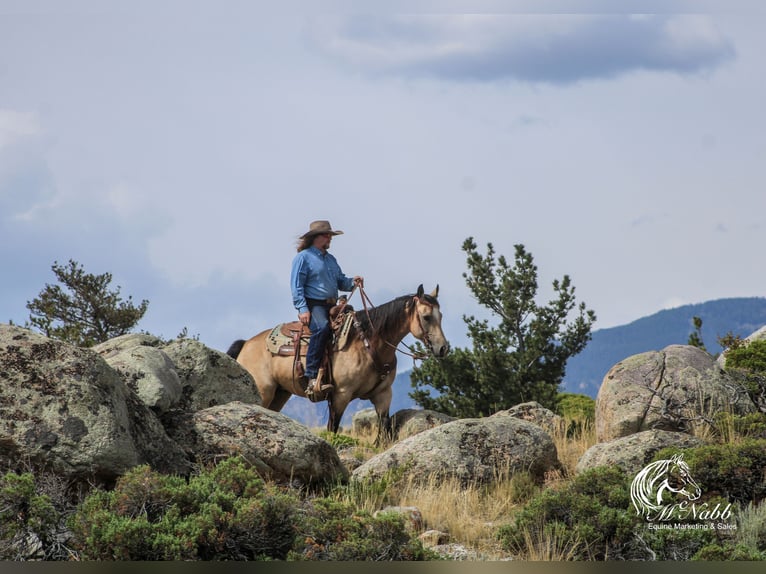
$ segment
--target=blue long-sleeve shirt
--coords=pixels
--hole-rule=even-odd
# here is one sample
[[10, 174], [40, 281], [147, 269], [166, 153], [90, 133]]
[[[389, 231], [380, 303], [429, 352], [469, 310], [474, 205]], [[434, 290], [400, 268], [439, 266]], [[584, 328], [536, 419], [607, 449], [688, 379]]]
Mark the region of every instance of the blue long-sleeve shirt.
[[293, 260], [291, 274], [291, 287], [294, 307], [301, 313], [309, 311], [306, 299], [320, 299], [337, 298], [339, 290], [346, 291], [351, 291], [354, 285], [353, 278], [347, 277], [341, 269], [334, 256], [313, 246], [298, 253]]

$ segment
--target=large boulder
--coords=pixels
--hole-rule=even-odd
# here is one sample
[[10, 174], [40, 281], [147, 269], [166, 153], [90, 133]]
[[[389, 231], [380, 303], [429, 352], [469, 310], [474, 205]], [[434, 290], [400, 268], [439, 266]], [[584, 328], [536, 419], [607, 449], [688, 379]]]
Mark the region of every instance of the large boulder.
[[717, 364], [712, 356], [697, 347], [685, 345], [671, 345], [660, 351], [652, 351], [632, 356], [616, 364], [605, 376], [597, 397], [595, 411], [596, 438], [600, 443], [646, 430], [654, 429], [689, 432], [693, 425], [710, 419], [715, 412], [726, 411], [741, 415], [757, 410], [745, 391]]
[[563, 418], [535, 401], [531, 401], [513, 406], [509, 409], [498, 412], [491, 416], [511, 416], [537, 425], [550, 434], [554, 435], [563, 433], [565, 424]]
[[72, 346], [14, 326], [0, 325], [0, 465], [11, 467], [29, 464], [35, 467], [44, 467], [66, 478], [110, 481], [135, 465], [147, 463], [160, 472], [185, 473], [189, 471], [189, 462], [184, 452], [168, 437], [158, 419], [123, 382], [121, 376], [95, 352]]
[[617, 466], [621, 468], [629, 475], [633, 475], [637, 473], [649, 463], [657, 452], [666, 447], [691, 448], [704, 445], [704, 441], [685, 433], [657, 430], [647, 430], [607, 442], [595, 444], [584, 453], [579, 460], [576, 467], [577, 473], [600, 466]]
[[[103, 350], [102, 355], [107, 363], [121, 374], [125, 382], [137, 395], [142, 402], [157, 412], [162, 413], [177, 405], [182, 395], [182, 386], [173, 361], [162, 350], [151, 344], [153, 340], [147, 336], [141, 338], [126, 336], [131, 338], [121, 342], [115, 347], [106, 345], [94, 347], [97, 352]], [[134, 345], [126, 344], [127, 340], [134, 343]]]
[[395, 437], [400, 440], [410, 437], [445, 423], [455, 421], [455, 418], [445, 414], [426, 409], [403, 409], [396, 412], [392, 417], [392, 426]]
[[262, 476], [281, 482], [292, 481], [305, 484], [343, 480], [348, 479], [348, 472], [331, 445], [310, 432], [307, 428], [286, 416], [259, 406], [235, 401], [205, 409], [187, 415], [187, 424], [181, 425], [172, 431], [172, 436], [198, 462], [212, 461], [223, 456], [240, 455], [253, 465]]
[[[455, 418], [435, 411], [424, 409], [402, 409], [391, 415], [391, 426], [394, 436], [400, 440], [442, 424], [456, 420]], [[377, 433], [378, 419], [374, 407], [357, 411], [352, 418], [352, 432], [357, 435]]]
[[403, 469], [414, 481], [423, 482], [433, 479], [454, 479], [464, 484], [493, 482], [500, 477], [527, 470], [540, 479], [545, 472], [559, 466], [556, 449], [549, 435], [536, 425], [512, 417], [502, 416], [477, 419], [462, 419], [446, 423], [415, 435], [395, 444], [388, 450], [374, 457], [353, 471], [352, 477], [356, 480], [380, 478], [393, 469]]
[[192, 339], [177, 339], [162, 347], [162, 351], [170, 358], [174, 365], [183, 389], [178, 408], [192, 412], [235, 401], [251, 404], [261, 404], [261, 398], [252, 376], [232, 358], [226, 354], [207, 347], [200, 342]]

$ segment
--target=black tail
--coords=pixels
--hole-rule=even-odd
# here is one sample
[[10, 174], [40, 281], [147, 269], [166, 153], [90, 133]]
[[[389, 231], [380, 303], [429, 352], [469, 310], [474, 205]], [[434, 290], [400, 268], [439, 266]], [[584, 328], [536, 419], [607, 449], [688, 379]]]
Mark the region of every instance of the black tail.
[[241, 339], [233, 342], [227, 351], [228, 355], [235, 359], [238, 357], [242, 349], [246, 342], [245, 340]]

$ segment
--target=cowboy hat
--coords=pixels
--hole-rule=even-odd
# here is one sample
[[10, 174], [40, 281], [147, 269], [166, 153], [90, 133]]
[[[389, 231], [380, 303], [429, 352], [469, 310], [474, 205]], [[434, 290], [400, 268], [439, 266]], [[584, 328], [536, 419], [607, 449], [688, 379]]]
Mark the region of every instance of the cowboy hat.
[[343, 231], [339, 230], [333, 230], [329, 221], [325, 220], [318, 220], [311, 223], [309, 227], [309, 231], [302, 235], [301, 238], [306, 238], [312, 236], [323, 234], [338, 235], [343, 234]]

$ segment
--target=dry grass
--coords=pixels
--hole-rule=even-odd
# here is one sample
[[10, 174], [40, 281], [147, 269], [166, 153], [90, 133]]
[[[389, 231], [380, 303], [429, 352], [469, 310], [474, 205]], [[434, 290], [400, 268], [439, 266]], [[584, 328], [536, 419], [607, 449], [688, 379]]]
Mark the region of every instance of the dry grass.
[[[389, 505], [417, 507], [422, 513], [425, 529], [433, 529], [448, 533], [451, 541], [473, 550], [490, 559], [498, 559], [507, 557], [499, 547], [495, 534], [498, 527], [512, 520], [515, 513], [535, 494], [543, 487], [556, 487], [564, 484], [573, 476], [576, 463], [585, 451], [596, 442], [594, 425], [582, 423], [575, 432], [566, 433], [572, 421], [566, 420], [561, 428], [551, 433], [562, 467], [561, 471], [552, 471], [545, 476], [545, 485], [538, 485], [528, 473], [510, 474], [498, 468], [498, 475], [492, 483], [465, 485], [454, 479], [445, 479], [434, 476], [418, 483], [405, 474], [397, 481], [386, 486], [357, 484], [336, 493], [341, 499], [371, 513]], [[531, 560], [567, 560], [577, 552], [578, 542], [561, 535], [542, 535], [534, 538], [544, 541], [531, 549], [530, 555], [523, 558]], [[350, 434], [359, 443], [352, 448], [353, 456], [364, 462], [383, 449], [374, 446], [375, 434], [371, 432], [362, 435]]]

